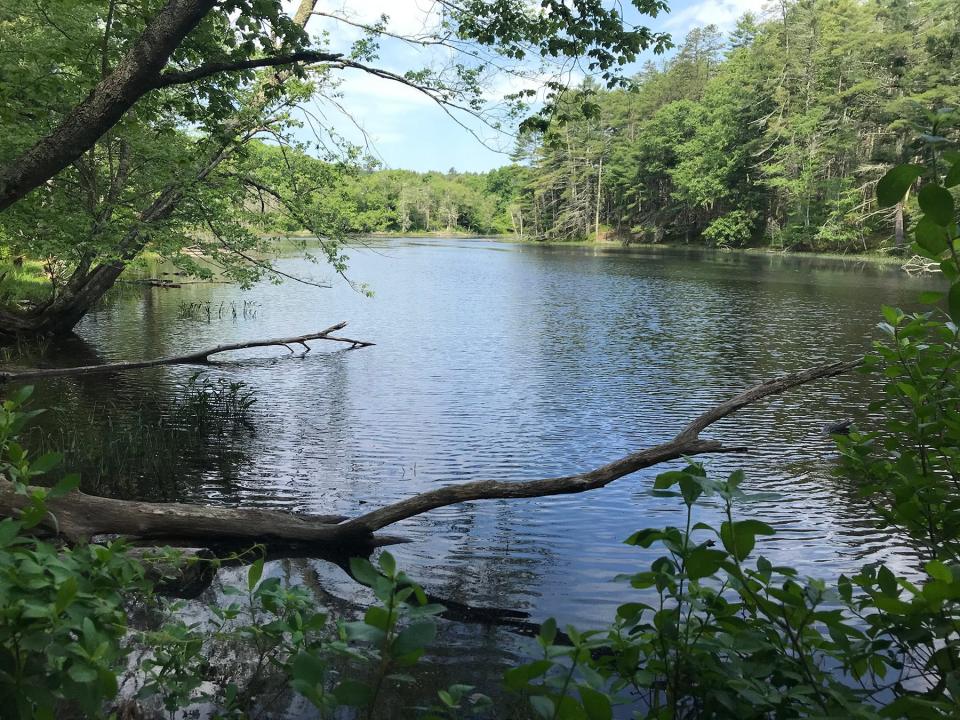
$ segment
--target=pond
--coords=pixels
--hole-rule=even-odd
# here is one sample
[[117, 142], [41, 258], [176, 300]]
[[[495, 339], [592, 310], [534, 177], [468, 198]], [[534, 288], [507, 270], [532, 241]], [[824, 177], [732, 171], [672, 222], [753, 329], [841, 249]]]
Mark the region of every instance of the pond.
[[[206, 382], [243, 382], [256, 400], [251, 425], [224, 432], [191, 431], [191, 441], [169, 446], [157, 443], [154, 422], [175, 428], [193, 367], [180, 366], [54, 382], [38, 389], [38, 403], [52, 407], [43, 427], [73, 449], [88, 491], [117, 497], [180, 500], [351, 515], [443, 484], [479, 479], [524, 480], [579, 472], [669, 438], [706, 407], [764, 379], [827, 361], [855, 358], [876, 338], [880, 304], [908, 305], [937, 279], [912, 279], [893, 266], [773, 255], [517, 245], [482, 239], [375, 240], [351, 253], [349, 275], [375, 292], [371, 299], [338, 282], [331, 291], [292, 282], [260, 284], [246, 292], [227, 284], [184, 284], [180, 289], [128, 288], [82, 322], [77, 338], [57, 349], [56, 363], [73, 364], [156, 357], [227, 342], [307, 333], [347, 319], [347, 336], [373, 341], [377, 346], [348, 352], [314, 342], [315, 351], [300, 360], [274, 348], [234, 355], [205, 371]], [[534, 500], [487, 501], [437, 510], [388, 529], [413, 541], [393, 549], [402, 566], [434, 595], [474, 606], [522, 609], [537, 623], [549, 616], [587, 628], [609, 621], [620, 603], [637, 598], [615, 575], [645, 567], [657, 554], [622, 545], [623, 539], [640, 528], [682, 523], [678, 500], [651, 496], [652, 479], [665, 466], [636, 474], [595, 492]], [[877, 389], [853, 374], [800, 388], [728, 418], [704, 435], [751, 447], [748, 455], [706, 458], [711, 474], [745, 469], [747, 489], [779, 494], [740, 511], [773, 524], [779, 533], [759, 545], [768, 558], [825, 578], [875, 559], [905, 566], [907, 552], [874, 528], [869, 512], [846, 481], [833, 475], [836, 452], [821, 428], [829, 421], [867, 419], [867, 405]], [[524, 646], [502, 628], [448, 622], [441, 635], [439, 654], [456, 657], [467, 674], [494, 669]], [[300, 559], [274, 563], [270, 570], [348, 600], [362, 595], [338, 568], [326, 562]], [[276, 264], [286, 274], [323, 279], [328, 271], [292, 251]], [[103, 446], [113, 447], [114, 461], [95, 460]], [[204, 304], [200, 314], [184, 310], [191, 302]], [[717, 518], [708, 505], [698, 519]]]

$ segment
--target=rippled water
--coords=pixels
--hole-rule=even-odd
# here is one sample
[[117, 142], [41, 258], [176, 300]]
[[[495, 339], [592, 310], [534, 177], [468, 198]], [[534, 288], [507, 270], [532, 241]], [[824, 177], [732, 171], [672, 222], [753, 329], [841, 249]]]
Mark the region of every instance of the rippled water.
[[[477, 479], [523, 480], [586, 470], [639, 448], [666, 440], [698, 412], [740, 389], [780, 373], [862, 354], [875, 336], [880, 303], [905, 305], [934, 281], [909, 279], [898, 270], [854, 263], [757, 255], [544, 248], [485, 241], [384, 241], [352, 253], [350, 276], [373, 287], [372, 300], [341, 285], [326, 291], [294, 283], [262, 284], [247, 293], [227, 284], [129, 291], [83, 321], [77, 341], [55, 360], [64, 364], [153, 357], [230, 341], [305, 333], [348, 319], [347, 335], [377, 342], [376, 347], [347, 352], [321, 346], [301, 361], [271, 349], [236, 355], [208, 375], [247, 383], [258, 397], [253, 432], [200, 442], [217, 445], [216, 459], [201, 451], [172, 463], [164, 483], [138, 481], [140, 458], [119, 477], [85, 476], [86, 487], [108, 494], [353, 514], [442, 484]], [[473, 604], [524, 609], [537, 621], [554, 614], [563, 622], [591, 625], [606, 621], [631, 592], [612, 578], [655, 557], [621, 544], [637, 528], [681, 522], [677, 501], [650, 496], [653, 468], [588, 494], [526, 501], [490, 501], [441, 509], [389, 529], [416, 541], [396, 548], [400, 562], [434, 594]], [[824, 577], [880, 557], [895, 564], [903, 555], [896, 542], [877, 533], [865, 508], [843, 480], [831, 476], [835, 453], [821, 429], [824, 422], [863, 417], [874, 388], [857, 375], [815, 383], [741, 412], [705, 434], [752, 447], [750, 455], [709, 459], [712, 472], [746, 469], [749, 489], [779, 492], [782, 497], [743, 508], [775, 525], [779, 534], [760, 546], [767, 556]], [[97, 439], [126, 443], [144, 401], [164, 412], [195, 368], [172, 367], [59, 382], [42, 389], [42, 401], [58, 406], [57, 422], [78, 424], [94, 405], [110, 424]], [[444, 633], [450, 647], [467, 656], [496, 655], [504, 643], [498, 633], [452, 625]], [[320, 573], [330, 587], [344, 586], [342, 574], [320, 563], [289, 561], [275, 569], [299, 577]], [[214, 308], [211, 322], [177, 318], [180, 303], [210, 300]], [[293, 255], [277, 264], [286, 273], [322, 279], [325, 270]], [[246, 300], [258, 303], [255, 317], [233, 319], [230, 307]], [[708, 506], [699, 519], [716, 517]]]

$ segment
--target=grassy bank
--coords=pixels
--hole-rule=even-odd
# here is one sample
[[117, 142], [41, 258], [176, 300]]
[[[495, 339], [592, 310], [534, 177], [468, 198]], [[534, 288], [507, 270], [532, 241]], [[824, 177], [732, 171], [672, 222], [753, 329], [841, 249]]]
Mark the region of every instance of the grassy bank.
[[[50, 299], [53, 292], [53, 285], [42, 261], [21, 257], [14, 259], [3, 256], [0, 262], [0, 307], [16, 309], [28, 305], [40, 304]], [[149, 268], [162, 260], [157, 253], [148, 251], [129, 264], [127, 272], [131, 277], [140, 277], [148, 275]]]
[[16, 260], [6, 260], [0, 264], [0, 307], [16, 307], [21, 303], [39, 303], [49, 298], [52, 291], [52, 286], [41, 261], [20, 258]]

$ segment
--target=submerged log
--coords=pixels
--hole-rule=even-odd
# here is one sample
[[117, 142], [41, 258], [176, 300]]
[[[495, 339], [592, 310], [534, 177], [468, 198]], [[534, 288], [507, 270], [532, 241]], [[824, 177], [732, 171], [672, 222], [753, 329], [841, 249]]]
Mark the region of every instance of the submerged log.
[[[75, 490], [63, 496], [47, 499], [46, 506], [52, 518], [46, 526], [71, 541], [87, 540], [97, 535], [119, 535], [137, 538], [159, 538], [166, 541], [189, 540], [262, 542], [270, 540], [320, 542], [332, 539], [335, 526], [345, 517], [337, 515], [307, 515], [284, 511], [249, 508], [233, 508], [180, 503], [161, 503], [121, 500], [90, 495]], [[30, 504], [30, 498], [16, 492], [14, 485], [6, 480], [0, 480], [0, 515], [11, 515]], [[27, 491], [31, 493], [39, 489], [31, 487]]]
[[[372, 534], [392, 524], [446, 506], [485, 499], [530, 498], [579, 493], [598, 489], [639, 470], [676, 459], [710, 453], [747, 452], [744, 446], [726, 446], [718, 441], [700, 438], [700, 433], [714, 423], [759, 400], [818, 379], [836, 376], [862, 364], [862, 359], [825, 365], [773, 379], [751, 388], [707, 410], [680, 431], [672, 440], [628, 455], [590, 471], [568, 476], [516, 482], [484, 480], [440, 487], [350, 519], [339, 516], [313, 516], [273, 510], [212, 507], [179, 503], [150, 503], [102, 498], [75, 491], [47, 502], [55, 531], [72, 540], [88, 539], [96, 534], [117, 534], [139, 538], [161, 538], [206, 544], [218, 541], [257, 543], [282, 542], [305, 543], [319, 551], [373, 546], [397, 541]], [[0, 515], [13, 515], [28, 503], [27, 497], [17, 493], [9, 481], [0, 481]]]
[[16, 371], [0, 371], [0, 383], [13, 382], [55, 377], [97, 374], [131, 370], [166, 365], [208, 363], [211, 355], [238, 350], [273, 346], [284, 347], [293, 352], [291, 345], [299, 345], [305, 348], [305, 353], [311, 350], [308, 341], [317, 340], [331, 341], [349, 344], [351, 349], [371, 346], [375, 343], [332, 335], [347, 326], [347, 322], [341, 322], [322, 331], [293, 337], [257, 340], [220, 345], [185, 354], [143, 361], [131, 361], [65, 368], [50, 368], [28, 369]]

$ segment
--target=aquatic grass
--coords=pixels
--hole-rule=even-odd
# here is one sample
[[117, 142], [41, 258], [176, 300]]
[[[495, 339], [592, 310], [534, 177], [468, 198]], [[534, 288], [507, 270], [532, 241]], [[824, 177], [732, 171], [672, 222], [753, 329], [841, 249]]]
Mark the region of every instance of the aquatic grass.
[[215, 431], [222, 432], [231, 425], [235, 426], [240, 425], [251, 428], [250, 415], [251, 408], [257, 401], [253, 392], [248, 389], [248, 385], [243, 381], [230, 382], [222, 378], [213, 381], [201, 371], [193, 374], [187, 381], [182, 392], [174, 402], [174, 415], [185, 420], [189, 425], [214, 427]]
[[236, 320], [240, 319], [247, 320], [255, 319], [261, 306], [257, 302], [250, 300], [245, 300], [239, 304], [234, 301], [227, 302], [223, 300], [219, 305], [215, 305], [210, 301], [204, 301], [180, 302], [178, 306], [177, 319], [210, 322], [215, 318], [219, 320], [228, 319]]
[[80, 409], [52, 408], [24, 439], [27, 448], [38, 455], [53, 452], [63, 455], [65, 465], [81, 473], [84, 491], [107, 496], [140, 497], [146, 499], [179, 499], [191, 493], [192, 485], [201, 479], [208, 481], [213, 477], [224, 483], [230, 483], [249, 460], [249, 439], [255, 432], [251, 411], [257, 399], [244, 383], [210, 379], [198, 372], [179, 387], [171, 399], [151, 398], [131, 407], [103, 401]]
[[35, 364], [36, 361], [46, 356], [52, 344], [52, 340], [49, 336], [39, 335], [35, 336], [17, 336], [7, 344], [0, 346], [0, 362], [8, 363]]

